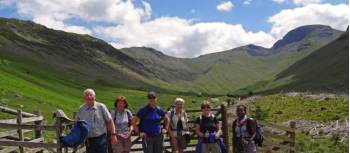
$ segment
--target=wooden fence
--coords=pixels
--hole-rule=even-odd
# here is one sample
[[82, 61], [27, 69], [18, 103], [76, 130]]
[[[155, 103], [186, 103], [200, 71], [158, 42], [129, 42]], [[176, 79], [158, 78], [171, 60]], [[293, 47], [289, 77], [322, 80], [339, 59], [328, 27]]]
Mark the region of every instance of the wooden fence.
[[[223, 142], [227, 145], [225, 146], [229, 146], [229, 141], [228, 124], [227, 111], [227, 107], [224, 105], [220, 105], [218, 108], [212, 109], [212, 112], [222, 124], [223, 136], [222, 134], [223, 140]], [[197, 142], [198, 138], [195, 134], [195, 128], [194, 130], [195, 124], [195, 118], [197, 118], [202, 111], [197, 109], [192, 109], [190, 110], [186, 110], [187, 113], [189, 117], [189, 120], [188, 125], [190, 129], [191, 141], [193, 142]], [[138, 136], [134, 136], [132, 139], [132, 145], [131, 152], [135, 152], [142, 151], [142, 139]], [[164, 148], [166, 153], [171, 153], [171, 147], [169, 141], [169, 137], [165, 136], [164, 141]], [[187, 148], [184, 152], [187, 153], [194, 153], [195, 151], [195, 147], [196, 143], [190, 143]], [[191, 116], [194, 117], [194, 118], [191, 118]]]
[[[0, 106], [0, 112], [18, 116], [16, 119], [12, 119], [0, 120], [0, 129], [12, 129], [12, 130], [0, 132], [0, 153], [8, 153], [12, 152], [27, 153], [43, 153], [44, 150], [47, 150], [51, 152], [63, 153], [64, 152], [69, 152], [68, 148], [63, 148], [59, 142], [59, 137], [63, 135], [64, 129], [68, 129], [72, 126], [72, 122], [64, 122], [65, 120], [60, 116], [56, 116], [54, 125], [44, 125], [43, 122], [44, 118], [41, 113], [37, 111], [32, 114], [26, 112], [22, 112], [22, 110], [15, 110], [8, 108]], [[43, 131], [56, 131], [56, 143], [50, 142], [45, 142], [44, 138]], [[34, 138], [30, 138], [24, 137], [25, 133], [32, 132], [34, 131]], [[72, 152], [84, 152], [84, 148], [79, 150], [72, 150]], [[31, 122], [33, 124], [27, 124]]]
[[[38, 111], [33, 114], [0, 106], [0, 112], [11, 114], [18, 117], [15, 119], [0, 120], [0, 129], [16, 129], [14, 130], [0, 132], [0, 153], [7, 153], [15, 151], [22, 153], [32, 153], [36, 152], [38, 153], [42, 153], [44, 149], [53, 152], [61, 153], [70, 151], [75, 152], [84, 152], [84, 148], [82, 145], [79, 150], [68, 150], [67, 148], [63, 148], [60, 143], [53, 143], [44, 141], [43, 132], [44, 130], [49, 131], [56, 131], [56, 142], [58, 142], [60, 136], [64, 133], [64, 129], [68, 129], [72, 126], [72, 122], [63, 122], [63, 118], [59, 117], [56, 117], [54, 125], [42, 125], [44, 118]], [[225, 105], [221, 105], [220, 107], [212, 110], [212, 111], [222, 124], [223, 135], [223, 139], [224, 143], [228, 146], [229, 135], [228, 132], [227, 109]], [[132, 138], [132, 147], [131, 151], [134, 152], [142, 151], [142, 141], [140, 137], [133, 135]], [[195, 120], [193, 119], [189, 121], [189, 125], [191, 134], [191, 140], [198, 140], [198, 138], [195, 134], [194, 129]], [[169, 143], [169, 138], [165, 137], [164, 142], [165, 152], [171, 152], [171, 147]], [[198, 117], [198, 115], [190, 115], [196, 113], [200, 114], [201, 110], [187, 110], [188, 116]], [[25, 138], [23, 134], [32, 131], [33, 129], [35, 132], [34, 138]], [[195, 144], [189, 144], [188, 149], [184, 152], [188, 153], [195, 152]], [[35, 124], [26, 124], [32, 122]], [[4, 138], [9, 140], [3, 140]], [[19, 137], [14, 137], [17, 135]]]
[[[51, 152], [63, 153], [74, 152], [85, 152], [85, 147], [82, 145], [76, 150], [69, 149], [62, 147], [58, 140], [60, 136], [64, 133], [64, 131], [71, 128], [73, 123], [72, 121], [67, 121], [63, 118], [59, 116], [56, 116], [54, 125], [44, 125], [44, 118], [39, 112], [29, 113], [0, 106], [0, 112], [16, 115], [16, 119], [10, 119], [0, 120], [0, 129], [12, 129], [8, 131], [0, 131], [0, 153], [9, 153], [15, 151], [21, 153], [43, 153], [44, 150]], [[276, 136], [276, 138], [280, 138], [282, 142], [286, 142], [290, 145], [278, 146], [286, 152], [295, 153], [295, 122], [290, 122], [290, 127], [287, 127], [264, 123], [260, 124], [265, 128], [268, 127], [285, 131], [288, 136], [287, 138], [280, 136]], [[217, 108], [211, 110], [222, 124], [223, 136], [223, 140], [230, 152], [234, 153], [233, 148], [233, 143], [229, 143], [230, 137], [233, 134], [229, 134], [229, 126], [232, 122], [228, 123], [227, 108], [225, 105], [221, 105]], [[195, 123], [195, 119], [201, 114], [201, 110], [186, 110], [190, 119], [189, 122], [192, 143], [190, 143], [185, 151], [187, 153], [191, 153], [195, 152], [195, 146], [198, 139], [194, 131]], [[142, 139], [138, 136], [134, 135], [132, 138], [132, 145], [131, 152], [142, 152]], [[44, 138], [43, 131], [52, 131], [56, 133], [56, 142], [46, 142]], [[169, 142], [169, 138], [165, 136], [164, 143], [165, 152], [167, 153], [171, 152], [171, 147]], [[272, 146], [267, 146], [259, 148], [259, 152], [274, 152]], [[27, 138], [29, 132], [34, 132], [33, 138]]]

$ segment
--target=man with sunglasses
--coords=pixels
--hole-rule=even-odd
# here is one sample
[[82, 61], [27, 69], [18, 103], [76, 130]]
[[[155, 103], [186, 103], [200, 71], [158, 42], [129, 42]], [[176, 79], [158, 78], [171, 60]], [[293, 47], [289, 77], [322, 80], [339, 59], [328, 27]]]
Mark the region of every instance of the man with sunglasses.
[[[162, 109], [161, 107], [157, 106], [157, 100], [156, 93], [152, 91], [147, 94], [148, 101], [147, 105], [139, 110], [134, 118], [133, 117], [132, 124], [137, 134], [138, 132], [141, 138], [142, 138], [143, 142], [142, 144], [144, 153], [162, 153], [163, 151], [163, 134], [161, 134], [167, 132], [162, 130], [161, 124], [161, 120], [164, 119], [164, 126], [163, 130], [166, 129], [169, 125], [169, 120], [166, 114]], [[137, 126], [136, 124], [139, 120], [139, 125]]]
[[208, 101], [204, 101], [201, 106], [202, 114], [201, 116], [196, 119], [195, 131], [199, 138], [200, 138], [199, 142], [201, 144], [199, 148], [196, 148], [196, 152], [205, 153], [221, 153], [221, 149], [218, 143], [221, 133], [221, 128], [219, 122], [216, 118], [211, 112], [211, 108]]

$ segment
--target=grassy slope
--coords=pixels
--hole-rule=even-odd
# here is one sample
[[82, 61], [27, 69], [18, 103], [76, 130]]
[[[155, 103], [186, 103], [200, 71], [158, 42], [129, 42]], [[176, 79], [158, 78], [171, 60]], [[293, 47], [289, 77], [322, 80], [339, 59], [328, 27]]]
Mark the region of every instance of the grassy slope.
[[[263, 118], [264, 122], [273, 123], [278, 123], [285, 122], [291, 120], [309, 120], [318, 121], [324, 123], [334, 122], [339, 119], [343, 120], [344, 118], [348, 118], [349, 113], [348, 111], [349, 103], [347, 99], [341, 98], [318, 100], [313, 99], [304, 97], [292, 97], [281, 94], [276, 94], [274, 95], [264, 96], [256, 100], [250, 104], [249, 108], [251, 108], [251, 114], [256, 115], [255, 111], [258, 106], [261, 108], [261, 112], [267, 114]], [[297, 152], [322, 153], [334, 152], [335, 153], [342, 153], [348, 150], [348, 139], [341, 142], [335, 138], [323, 139], [313, 139], [310, 135], [304, 134], [306, 133], [297, 132], [296, 139], [296, 146]], [[275, 135], [271, 135], [271, 133], [267, 132], [265, 134], [265, 145], [274, 146], [279, 146], [281, 141]]]
[[[123, 95], [127, 97], [130, 103], [131, 110], [135, 111], [145, 104], [146, 98], [145, 100], [146, 91], [131, 90], [108, 86], [87, 80], [65, 76], [65, 73], [58, 71], [44, 65], [38, 65], [32, 62], [30, 63], [25, 63], [16, 61], [9, 59], [1, 58], [0, 61], [0, 92], [0, 101], [1, 105], [9, 106], [15, 108], [19, 108], [22, 104], [24, 110], [30, 112], [34, 110], [41, 110], [49, 121], [52, 120], [51, 116], [53, 111], [57, 108], [63, 109], [66, 113], [71, 115], [74, 110], [75, 112], [83, 102], [82, 96], [82, 92], [85, 88], [90, 87], [95, 89], [97, 94], [97, 100], [106, 104], [109, 108], [113, 107], [114, 98], [120, 95]], [[186, 108], [198, 108], [199, 103], [191, 103], [191, 101], [195, 99], [199, 101], [206, 99], [205, 97], [199, 97], [167, 94], [165, 93], [159, 93], [159, 105], [165, 108], [169, 107], [173, 102], [176, 97], [181, 96], [187, 101]]]
[[287, 68], [279, 73], [273, 78], [261, 81], [246, 88], [249, 90], [252, 90], [262, 92], [278, 92], [282, 90], [285, 91], [307, 91], [330, 92], [345, 92], [348, 90], [349, 76], [349, 68], [348, 61], [349, 63], [348, 55], [349, 57], [348, 35], [343, 37], [343, 39], [338, 39], [327, 45], [315, 51], [309, 55], [295, 63], [291, 65]]
[[208, 70], [206, 74], [201, 76], [200, 78], [193, 82], [186, 82], [183, 84], [195, 89], [197, 88], [204, 92], [211, 92], [215, 91], [218, 93], [225, 94], [228, 92], [243, 88], [250, 84], [266, 79], [270, 79], [270, 78], [283, 70], [295, 62], [313, 52], [319, 46], [315, 44], [315, 45], [307, 49], [300, 52], [284, 52], [277, 54], [269, 56], [251, 56], [245, 52], [232, 52], [228, 51], [198, 58], [192, 64], [198, 67], [202, 67]]

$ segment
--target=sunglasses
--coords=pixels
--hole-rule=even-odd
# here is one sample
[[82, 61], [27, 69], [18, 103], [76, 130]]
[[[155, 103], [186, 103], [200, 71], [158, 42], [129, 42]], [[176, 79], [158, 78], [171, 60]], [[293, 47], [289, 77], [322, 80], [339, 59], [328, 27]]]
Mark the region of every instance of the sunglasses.
[[156, 97], [154, 96], [148, 96], [148, 99], [156, 99]]
[[211, 107], [209, 106], [205, 106], [201, 107], [201, 109], [211, 109]]

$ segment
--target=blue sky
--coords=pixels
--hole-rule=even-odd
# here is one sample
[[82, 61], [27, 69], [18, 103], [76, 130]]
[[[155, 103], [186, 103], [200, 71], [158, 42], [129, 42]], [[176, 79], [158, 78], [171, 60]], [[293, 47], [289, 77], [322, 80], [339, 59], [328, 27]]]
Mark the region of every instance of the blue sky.
[[4, 17], [30, 20], [54, 29], [84, 34], [89, 34], [104, 40], [117, 48], [136, 46], [152, 47], [169, 55], [180, 57], [194, 57], [203, 54], [221, 51], [249, 44], [255, 44], [270, 48], [276, 40], [281, 39], [285, 33], [299, 26], [310, 24], [324, 24], [343, 31], [349, 23], [349, 1], [343, 0], [228, 0], [109, 0], [54, 0], [50, 1], [30, 0], [0, 0], [0, 16]]

